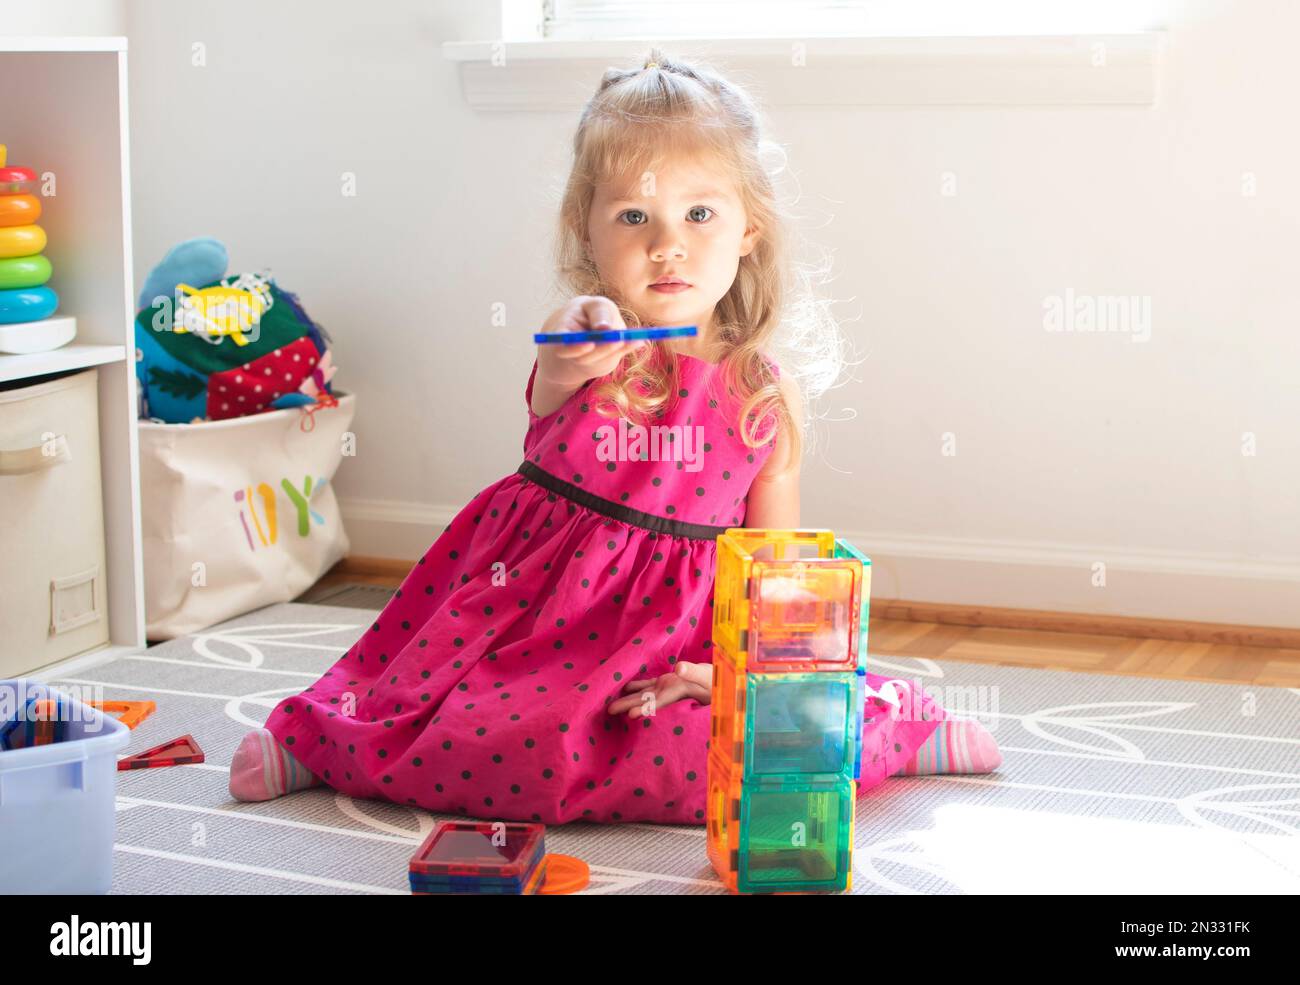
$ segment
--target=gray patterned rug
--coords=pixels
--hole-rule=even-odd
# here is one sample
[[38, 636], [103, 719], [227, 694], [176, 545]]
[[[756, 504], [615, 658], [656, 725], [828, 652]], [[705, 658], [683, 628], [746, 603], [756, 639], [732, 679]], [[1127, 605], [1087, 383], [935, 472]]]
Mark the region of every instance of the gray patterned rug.
[[[892, 777], [859, 798], [856, 818], [853, 893], [875, 893], [1300, 893], [1300, 690], [1170, 681], [947, 662], [877, 653], [868, 665], [876, 672], [920, 683], [956, 714], [980, 717], [994, 732], [1006, 758], [998, 773], [981, 776]], [[373, 618], [373, 610], [289, 603], [268, 607], [190, 637], [173, 640], [50, 683], [101, 686], [106, 700], [155, 700], [159, 709], [132, 733], [130, 753], [191, 732], [207, 753], [205, 764], [119, 773], [114, 893], [407, 893], [407, 861], [439, 815], [382, 801], [361, 801], [319, 787], [265, 803], [239, 803], [227, 794], [228, 765], [238, 740], [284, 696], [303, 690], [348, 649]], [[547, 828], [547, 850], [579, 856], [592, 866], [591, 894], [722, 892], [706, 858], [703, 827], [569, 825]]]

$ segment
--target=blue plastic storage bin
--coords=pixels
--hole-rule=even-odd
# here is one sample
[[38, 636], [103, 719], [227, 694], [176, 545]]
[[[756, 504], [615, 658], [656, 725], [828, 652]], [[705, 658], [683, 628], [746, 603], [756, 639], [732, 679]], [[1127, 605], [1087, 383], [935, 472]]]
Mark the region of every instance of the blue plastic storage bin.
[[57, 697], [77, 707], [63, 737], [51, 744], [14, 749], [0, 749], [0, 894], [106, 894], [111, 887], [115, 822], [115, 793], [118, 754], [129, 744], [129, 729], [113, 718], [39, 682], [21, 679], [0, 681], [0, 723], [23, 710], [29, 697]]

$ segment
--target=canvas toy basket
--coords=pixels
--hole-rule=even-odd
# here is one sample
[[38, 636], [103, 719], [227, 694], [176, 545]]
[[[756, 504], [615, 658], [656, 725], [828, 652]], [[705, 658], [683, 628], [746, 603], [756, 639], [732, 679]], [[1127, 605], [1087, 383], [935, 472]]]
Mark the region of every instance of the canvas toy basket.
[[350, 443], [356, 395], [338, 393], [337, 405], [278, 410], [225, 420], [183, 424], [139, 421], [140, 472], [147, 635], [149, 641], [175, 638], [256, 609], [297, 597], [347, 554], [349, 544], [333, 488], [334, 476]]

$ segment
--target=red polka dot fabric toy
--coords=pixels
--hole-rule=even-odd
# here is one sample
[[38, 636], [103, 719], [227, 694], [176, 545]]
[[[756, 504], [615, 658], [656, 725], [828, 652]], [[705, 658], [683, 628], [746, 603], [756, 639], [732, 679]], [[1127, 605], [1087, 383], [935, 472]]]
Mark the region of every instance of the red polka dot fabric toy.
[[226, 276], [227, 254], [222, 244], [207, 237], [180, 243], [148, 274], [135, 321], [135, 370], [139, 384], [140, 416], [167, 424], [224, 420], [293, 407], [333, 406], [336, 401], [330, 382], [335, 373], [329, 336], [308, 315], [295, 295], [281, 287], [267, 274], [249, 272]]

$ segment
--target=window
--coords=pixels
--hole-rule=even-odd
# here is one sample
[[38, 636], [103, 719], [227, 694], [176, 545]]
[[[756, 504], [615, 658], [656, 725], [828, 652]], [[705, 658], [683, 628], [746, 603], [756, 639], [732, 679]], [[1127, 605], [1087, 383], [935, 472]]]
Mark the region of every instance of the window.
[[863, 36], [885, 37], [1113, 33], [1150, 30], [1162, 24], [1169, 0], [888, 0], [542, 0], [544, 37], [557, 40], [785, 37], [792, 38]]
[[698, 58], [742, 72], [760, 85], [766, 105], [810, 107], [912, 106], [1155, 106], [1165, 44], [1161, 26], [1175, 0], [628, 0], [500, 0], [500, 33], [491, 39], [443, 42], [444, 56], [459, 63], [463, 95], [473, 108], [486, 111], [574, 112], [589, 97], [592, 80], [609, 65], [637, 65], [654, 44], [671, 57]]
[[811, 25], [818, 34], [838, 35], [860, 33], [868, 0], [691, 0], [548, 0], [543, 26], [547, 37], [557, 39], [597, 39], [649, 37], [765, 37], [807, 34]]

